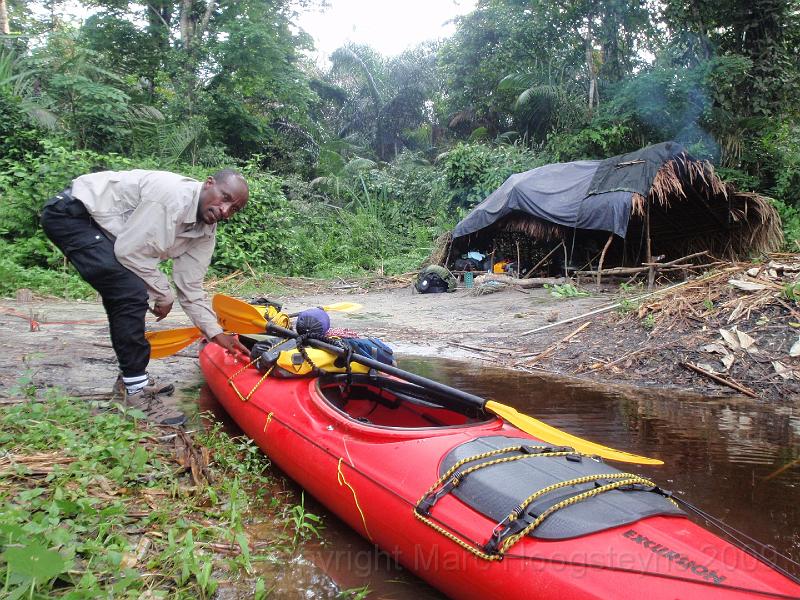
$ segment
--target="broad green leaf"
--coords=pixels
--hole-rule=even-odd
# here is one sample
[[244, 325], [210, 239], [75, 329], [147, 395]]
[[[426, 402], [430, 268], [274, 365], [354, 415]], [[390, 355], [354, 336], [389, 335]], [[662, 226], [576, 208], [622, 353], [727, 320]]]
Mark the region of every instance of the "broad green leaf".
[[10, 571], [35, 578], [39, 581], [45, 581], [65, 571], [65, 563], [60, 554], [36, 543], [32, 543], [24, 547], [14, 547], [6, 549], [4, 556]]

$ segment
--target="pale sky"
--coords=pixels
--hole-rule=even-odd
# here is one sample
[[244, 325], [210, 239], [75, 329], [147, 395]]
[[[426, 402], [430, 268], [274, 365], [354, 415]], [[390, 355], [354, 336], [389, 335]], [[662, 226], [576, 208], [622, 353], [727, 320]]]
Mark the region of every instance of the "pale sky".
[[313, 58], [319, 63], [325, 62], [332, 51], [349, 41], [370, 46], [385, 56], [393, 56], [424, 41], [448, 37], [454, 32], [454, 25], [446, 22], [459, 15], [470, 12], [476, 4], [475, 0], [329, 0], [330, 6], [322, 13], [315, 11], [301, 14], [297, 24], [315, 39], [316, 54]]
[[[322, 11], [318, 9], [301, 12], [296, 24], [314, 38], [316, 51], [312, 58], [319, 64], [324, 64], [331, 53], [348, 41], [368, 45], [387, 57], [394, 56], [424, 41], [449, 37], [455, 29], [452, 19], [473, 10], [478, 0], [328, 0], [329, 7]], [[69, 0], [59, 7], [63, 18], [80, 21], [93, 12], [80, 3]], [[33, 4], [34, 10], [44, 10], [37, 4]]]

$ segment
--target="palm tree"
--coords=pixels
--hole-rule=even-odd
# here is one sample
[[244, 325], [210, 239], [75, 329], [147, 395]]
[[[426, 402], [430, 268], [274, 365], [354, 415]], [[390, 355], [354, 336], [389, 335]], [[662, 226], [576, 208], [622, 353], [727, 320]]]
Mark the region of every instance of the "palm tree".
[[430, 96], [434, 55], [432, 48], [422, 47], [387, 61], [366, 46], [346, 46], [336, 50], [331, 56], [331, 68], [327, 76], [345, 91], [344, 101], [339, 112], [338, 137], [343, 138], [356, 134], [367, 139], [376, 157], [381, 160], [388, 160], [413, 143], [414, 132], [422, 125], [431, 123], [432, 116], [426, 110], [426, 102]]
[[12, 50], [0, 49], [0, 90], [19, 99], [21, 108], [34, 124], [45, 129], [54, 130], [58, 124], [58, 117], [40, 102], [40, 95], [38, 91], [38, 83], [35, 78], [35, 71], [26, 67], [24, 60], [16, 56]]
[[564, 131], [586, 122], [588, 116], [582, 90], [574, 83], [575, 79], [562, 74], [555, 78], [551, 77], [539, 69], [539, 72], [510, 74], [503, 78], [498, 86], [499, 90], [511, 91], [518, 94], [514, 106], [515, 119], [524, 138], [533, 141], [544, 141], [549, 133]]

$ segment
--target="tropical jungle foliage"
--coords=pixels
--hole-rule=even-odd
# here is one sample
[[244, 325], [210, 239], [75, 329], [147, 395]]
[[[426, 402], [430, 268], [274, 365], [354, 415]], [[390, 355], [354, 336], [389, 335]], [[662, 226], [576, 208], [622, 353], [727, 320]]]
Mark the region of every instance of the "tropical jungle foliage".
[[[800, 235], [800, 123], [796, 99], [800, 92], [800, 0], [733, 0], [648, 3], [635, 0], [545, 2], [541, 0], [478, 0], [473, 11], [458, 19], [455, 34], [388, 58], [368, 47], [349, 45], [336, 50], [322, 66], [306, 58], [314, 42], [296, 26], [298, 11], [321, 9], [316, 0], [163, 0], [139, 4], [108, 0], [0, 0], [0, 295], [22, 286], [56, 294], [79, 295], [90, 293], [41, 234], [36, 219], [43, 202], [77, 175], [97, 169], [160, 168], [202, 177], [224, 165], [244, 170], [252, 187], [250, 208], [221, 228], [213, 268], [220, 275], [240, 268], [279, 274], [322, 276], [401, 272], [418, 267], [438, 235], [512, 173], [550, 162], [606, 157], [672, 138], [686, 145], [695, 156], [711, 159], [729, 181], [776, 198], [791, 249]], [[84, 8], [82, 21], [66, 12], [77, 4]]]

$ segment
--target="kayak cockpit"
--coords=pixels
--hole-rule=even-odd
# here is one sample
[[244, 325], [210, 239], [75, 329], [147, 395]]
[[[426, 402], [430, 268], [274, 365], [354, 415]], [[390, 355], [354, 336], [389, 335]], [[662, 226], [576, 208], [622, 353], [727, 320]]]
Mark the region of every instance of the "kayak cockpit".
[[494, 418], [475, 408], [436, 394], [419, 386], [388, 377], [357, 374], [322, 375], [318, 380], [317, 387], [322, 397], [338, 412], [362, 424], [383, 427], [408, 428], [452, 427], [488, 422]]

